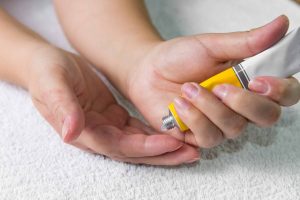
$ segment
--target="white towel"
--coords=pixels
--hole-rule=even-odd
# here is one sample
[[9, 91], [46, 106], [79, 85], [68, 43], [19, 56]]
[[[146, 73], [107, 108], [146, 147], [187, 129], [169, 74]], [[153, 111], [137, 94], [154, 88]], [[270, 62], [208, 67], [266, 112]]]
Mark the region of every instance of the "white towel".
[[[6, 200], [29, 199], [172, 199], [278, 199], [299, 199], [300, 193], [300, 105], [285, 109], [281, 118], [277, 125], [268, 129], [248, 128], [247, 132], [240, 138], [208, 151], [204, 151], [204, 157], [198, 164], [175, 167], [158, 167], [120, 163], [103, 157], [89, 154], [62, 143], [55, 132], [39, 114], [32, 104], [28, 94], [19, 88], [0, 81], [0, 199]], [[207, 32], [223, 32], [245, 30], [263, 24], [278, 15], [284, 13], [290, 17], [292, 26], [300, 25], [300, 7], [287, 0], [190, 0], [183, 1], [177, 0], [147, 0], [152, 19], [164, 37], [169, 38], [184, 34], [191, 34]], [[57, 22], [50, 0], [2, 0], [1, 4], [21, 20], [55, 44], [66, 49], [71, 50], [70, 46], [65, 39]]]

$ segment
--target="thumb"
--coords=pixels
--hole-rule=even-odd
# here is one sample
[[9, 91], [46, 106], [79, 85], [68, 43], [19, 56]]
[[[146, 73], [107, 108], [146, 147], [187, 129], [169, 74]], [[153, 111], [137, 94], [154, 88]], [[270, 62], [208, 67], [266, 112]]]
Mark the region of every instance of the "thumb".
[[289, 25], [289, 21], [286, 16], [282, 15], [277, 18], [271, 22], [259, 28], [254, 29], [249, 31], [221, 34], [208, 34], [196, 36], [208, 50], [211, 56], [216, 59], [222, 61], [238, 60], [253, 56], [265, 50], [273, 45], [279, 41], [286, 33], [288, 29]]
[[55, 85], [51, 87], [50, 92], [47, 96], [46, 103], [48, 109], [53, 118], [57, 128], [60, 132], [64, 142], [69, 143], [78, 138], [82, 131], [84, 127], [85, 122], [84, 113], [72, 87], [69, 86], [65, 79], [58, 81], [56, 79]]

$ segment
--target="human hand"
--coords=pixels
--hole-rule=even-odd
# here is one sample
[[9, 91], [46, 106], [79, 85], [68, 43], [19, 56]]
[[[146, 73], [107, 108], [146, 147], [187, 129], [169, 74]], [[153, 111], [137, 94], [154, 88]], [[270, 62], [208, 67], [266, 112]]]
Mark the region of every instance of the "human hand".
[[185, 133], [175, 129], [170, 131], [171, 135], [195, 146], [210, 147], [217, 145], [225, 138], [233, 138], [238, 136], [247, 124], [248, 120], [260, 126], [269, 126], [276, 122], [280, 114], [280, 105], [289, 106], [299, 101], [299, 82], [292, 78], [283, 79], [268, 77], [256, 78], [262, 82], [252, 82], [249, 86], [251, 90], [260, 94], [260, 95], [225, 84], [216, 87], [213, 92], [216, 96], [195, 84], [186, 83], [193, 82], [199, 83], [248, 57], [252, 56], [270, 47], [281, 39], [285, 34], [288, 28], [288, 20], [285, 16], [281, 16], [266, 26], [246, 32], [222, 34], [205, 34], [179, 38], [157, 44], [149, 50], [138, 66], [131, 71], [127, 94], [145, 117], [155, 128], [160, 129], [162, 116], [167, 115], [167, 107], [174, 99], [176, 110], [181, 118], [191, 130]]
[[66, 142], [79, 148], [90, 152], [104, 155], [116, 160], [133, 163], [140, 163], [156, 165], [175, 165], [194, 161], [199, 158], [199, 154], [195, 149], [171, 136], [160, 134], [142, 123], [138, 120], [133, 118], [116, 102], [111, 93], [95, 73], [82, 59], [75, 55], [53, 47], [43, 47], [35, 51], [27, 67], [28, 71], [28, 89], [32, 97], [34, 104], [40, 112]]

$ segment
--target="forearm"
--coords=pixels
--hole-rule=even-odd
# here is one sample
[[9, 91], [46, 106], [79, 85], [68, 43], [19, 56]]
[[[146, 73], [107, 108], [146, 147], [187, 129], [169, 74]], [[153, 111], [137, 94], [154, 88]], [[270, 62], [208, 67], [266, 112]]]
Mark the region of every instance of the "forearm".
[[8, 81], [12, 83], [17, 84], [25, 88], [27, 87], [28, 77], [28, 73], [29, 71], [27, 67], [33, 52], [37, 49], [47, 44], [43, 39], [36, 34], [20, 24], [16, 20], [11, 17], [0, 7], [0, 79], [3, 80]]
[[143, 54], [153, 45], [161, 41], [160, 36], [152, 25], [148, 16], [146, 9], [142, 0], [128, 0], [124, 1], [116, 0], [55, 0], [56, 9], [65, 32], [71, 42], [76, 49], [94, 65], [102, 70], [116, 86], [126, 94], [126, 78], [130, 72], [136, 65]]

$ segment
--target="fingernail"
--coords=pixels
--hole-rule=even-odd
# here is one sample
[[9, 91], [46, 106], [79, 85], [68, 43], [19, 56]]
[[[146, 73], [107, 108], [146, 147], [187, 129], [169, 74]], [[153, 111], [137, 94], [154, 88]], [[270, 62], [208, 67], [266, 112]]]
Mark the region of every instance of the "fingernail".
[[217, 86], [212, 89], [214, 90], [212, 90], [215, 95], [221, 99], [225, 98], [228, 92], [228, 89], [226, 85], [217, 85]]
[[199, 160], [201, 158], [195, 158], [193, 159], [192, 159], [188, 161], [184, 162], [187, 163], [190, 164], [188, 163], [193, 163]]
[[198, 95], [199, 91], [199, 87], [196, 87], [198, 86], [191, 83], [185, 83], [182, 87], [182, 91], [186, 97], [190, 98], [188, 99], [193, 99], [194, 97]]
[[70, 123], [70, 119], [68, 116], [64, 121], [62, 129], [62, 137], [64, 140], [67, 135], [69, 131]]
[[250, 89], [255, 91], [256, 92], [263, 94], [267, 93], [269, 91], [269, 87], [267, 83], [263, 81], [259, 80], [251, 80], [249, 83], [249, 87]]
[[174, 100], [175, 106], [176, 107], [183, 110], [188, 109], [190, 105], [185, 99], [180, 97], [176, 97]]

